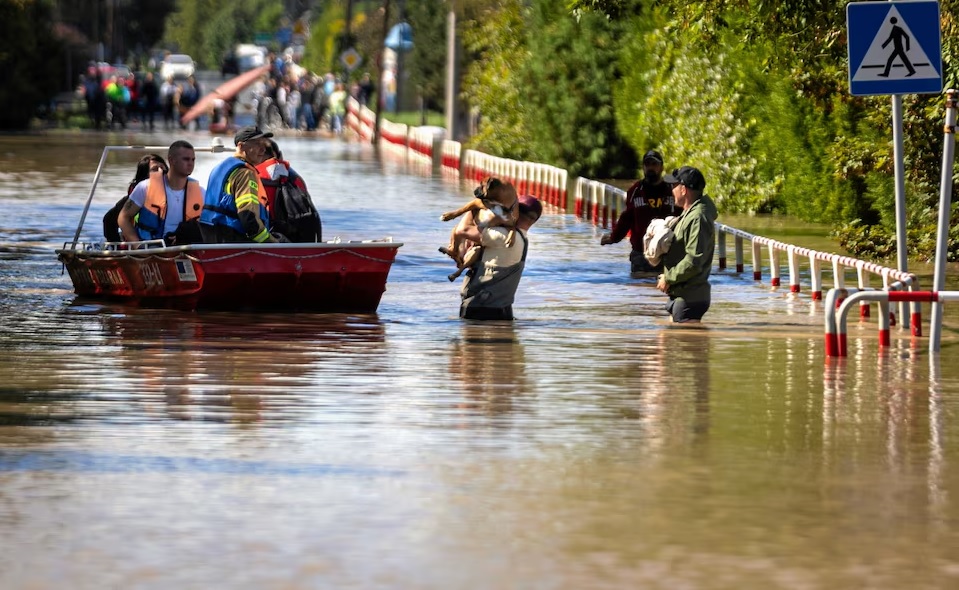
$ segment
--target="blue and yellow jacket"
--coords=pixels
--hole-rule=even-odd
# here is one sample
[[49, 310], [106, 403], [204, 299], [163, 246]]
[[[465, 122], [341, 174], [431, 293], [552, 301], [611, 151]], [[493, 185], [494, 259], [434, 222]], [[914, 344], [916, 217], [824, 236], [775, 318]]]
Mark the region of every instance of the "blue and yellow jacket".
[[224, 225], [257, 243], [277, 241], [269, 232], [269, 215], [266, 205], [267, 200], [266, 193], [255, 168], [243, 160], [233, 156], [221, 163], [211, 172], [200, 222], [209, 225]]

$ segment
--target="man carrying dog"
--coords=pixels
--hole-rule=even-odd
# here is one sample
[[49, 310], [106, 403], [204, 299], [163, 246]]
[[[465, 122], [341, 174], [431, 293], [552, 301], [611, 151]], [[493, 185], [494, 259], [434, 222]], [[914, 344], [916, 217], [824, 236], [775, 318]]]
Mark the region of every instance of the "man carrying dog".
[[651, 276], [662, 270], [662, 264], [654, 266], [647, 261], [644, 255], [643, 239], [651, 220], [678, 214], [679, 209], [676, 205], [669, 187], [663, 180], [663, 159], [661, 154], [653, 149], [645, 154], [643, 159], [644, 177], [635, 183], [627, 190], [625, 208], [610, 232], [601, 237], [601, 245], [618, 243], [629, 233], [632, 248], [629, 257], [631, 265], [631, 277], [636, 278]]
[[542, 215], [542, 205], [539, 200], [529, 194], [518, 198], [519, 218], [516, 224], [515, 238], [511, 245], [507, 246], [508, 227], [495, 226], [480, 230], [474, 225], [462, 227], [460, 237], [481, 245], [483, 249], [480, 259], [469, 271], [462, 287], [460, 317], [465, 319], [484, 320], [513, 320], [512, 304], [524, 269], [528, 248], [527, 231]]

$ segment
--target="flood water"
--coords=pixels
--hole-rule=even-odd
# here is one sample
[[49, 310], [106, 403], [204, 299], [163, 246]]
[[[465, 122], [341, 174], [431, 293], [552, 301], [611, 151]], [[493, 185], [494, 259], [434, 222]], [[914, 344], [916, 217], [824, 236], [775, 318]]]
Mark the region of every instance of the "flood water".
[[[368, 239], [389, 236], [403, 242], [377, 315], [251, 314], [154, 310], [77, 300], [53, 250], [71, 241], [104, 143], [168, 145], [174, 136], [80, 134], [0, 138], [0, 537], [0, 588], [51, 588], [953, 588], [959, 585], [959, 372], [955, 313], [948, 309], [941, 354], [929, 356], [927, 342], [894, 329], [892, 348], [879, 350], [875, 324], [851, 321], [848, 359], [825, 361], [821, 305], [726, 270], [715, 275], [713, 305], [702, 328], [670, 326], [652, 282], [628, 279], [627, 244], [599, 247], [601, 231], [568, 215], [548, 214], [532, 229], [528, 268], [518, 294], [515, 323], [473, 323], [457, 319], [458, 287], [445, 280], [452, 263], [437, 251], [451, 227], [437, 218], [467, 199], [472, 187], [343, 141], [280, 138], [286, 156], [306, 179], [323, 216], [325, 238]], [[112, 157], [81, 238], [98, 240], [101, 215], [123, 194], [137, 156]], [[822, 230], [796, 231], [768, 224], [760, 230], [720, 217], [720, 221], [765, 235], [779, 230], [795, 243], [829, 243]], [[220, 156], [198, 154], [196, 177], [203, 181]], [[209, 144], [209, 135], [185, 134], [196, 145]]]

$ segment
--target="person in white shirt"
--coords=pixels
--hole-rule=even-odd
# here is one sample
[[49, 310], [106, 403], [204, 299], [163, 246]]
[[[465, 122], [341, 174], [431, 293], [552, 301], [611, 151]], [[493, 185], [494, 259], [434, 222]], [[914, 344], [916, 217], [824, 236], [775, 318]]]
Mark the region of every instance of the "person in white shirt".
[[143, 240], [164, 239], [168, 245], [200, 241], [197, 226], [195, 235], [187, 228], [195, 226], [203, 207], [204, 191], [197, 181], [188, 176], [193, 172], [196, 160], [194, 147], [186, 141], [179, 140], [170, 145], [167, 159], [169, 168], [167, 174], [152, 174], [135, 187], [120, 212], [118, 220], [122, 239], [127, 242], [137, 242]]

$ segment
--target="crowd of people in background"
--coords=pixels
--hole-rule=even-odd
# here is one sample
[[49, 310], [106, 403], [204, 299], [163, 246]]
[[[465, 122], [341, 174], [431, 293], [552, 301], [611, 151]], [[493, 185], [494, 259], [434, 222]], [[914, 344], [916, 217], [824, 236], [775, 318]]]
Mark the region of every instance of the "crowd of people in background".
[[369, 74], [365, 73], [359, 81], [348, 83], [343, 77], [330, 72], [323, 75], [317, 75], [294, 63], [289, 56], [278, 57], [271, 53], [268, 57], [271, 71], [253, 86], [253, 109], [256, 114], [256, 124], [264, 128], [282, 128], [309, 131], [325, 128], [336, 134], [342, 133], [347, 99], [350, 95], [363, 105], [368, 106], [375, 91], [375, 86]]
[[[342, 133], [346, 114], [347, 98], [351, 96], [368, 107], [375, 92], [375, 84], [367, 72], [358, 81], [348, 82], [345, 77], [329, 72], [323, 75], [313, 73], [295, 63], [289, 55], [277, 56], [271, 52], [267, 57], [270, 73], [254, 83], [251, 89], [252, 99], [249, 106], [254, 114], [255, 124], [263, 128], [311, 131], [325, 129], [335, 134]], [[100, 130], [126, 129], [129, 125], [138, 124], [145, 130], [154, 130], [161, 118], [164, 131], [187, 127], [180, 119], [202, 98], [204, 91], [194, 76], [177, 80], [170, 77], [161, 81], [153, 71], [137, 72], [90, 62], [86, 71], [81, 77], [77, 92], [84, 98], [92, 128]], [[236, 107], [236, 98], [230, 100], [214, 99], [209, 114], [212, 131], [225, 132], [231, 128]]]
[[159, 116], [166, 131], [185, 126], [179, 123], [180, 116], [200, 99], [203, 90], [193, 76], [177, 81], [170, 77], [158, 82], [155, 72], [138, 73], [133, 72], [117, 73], [91, 62], [81, 78], [78, 92], [84, 98], [91, 125], [98, 130], [126, 129], [130, 124], [141, 123], [143, 130], [154, 130]]

